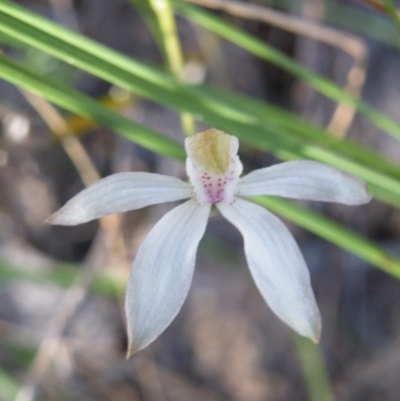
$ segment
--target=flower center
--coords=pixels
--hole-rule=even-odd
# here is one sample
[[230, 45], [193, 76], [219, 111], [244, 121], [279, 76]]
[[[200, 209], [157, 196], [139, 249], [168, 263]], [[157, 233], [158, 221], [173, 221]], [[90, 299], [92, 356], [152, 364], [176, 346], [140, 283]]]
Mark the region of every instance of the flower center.
[[190, 181], [193, 186], [196, 201], [201, 204], [206, 203], [214, 203], [227, 202], [232, 203], [234, 200], [234, 192], [242, 170], [242, 165], [237, 155], [238, 147], [238, 139], [221, 131], [214, 129], [209, 130], [199, 133], [185, 140], [185, 146], [188, 157], [186, 163], [186, 168]]

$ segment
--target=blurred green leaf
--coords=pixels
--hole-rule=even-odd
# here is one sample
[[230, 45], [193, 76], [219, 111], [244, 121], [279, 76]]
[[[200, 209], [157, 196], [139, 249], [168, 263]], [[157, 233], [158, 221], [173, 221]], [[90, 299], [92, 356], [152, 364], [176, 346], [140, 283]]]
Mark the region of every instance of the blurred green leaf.
[[[356, 4], [339, 2], [334, 0], [324, 1], [324, 13], [322, 21], [326, 23], [349, 31], [394, 47], [400, 48], [400, 40], [395, 28], [388, 18], [384, 15], [373, 10]], [[271, 6], [282, 8], [293, 13], [300, 14], [302, 0], [263, 0], [262, 3], [266, 3]]]
[[309, 396], [309, 401], [335, 401], [330, 387], [327, 369], [323, 359], [323, 355], [318, 345], [311, 342], [310, 340], [293, 333], [293, 337], [302, 368], [303, 375], [306, 383]]
[[252, 198], [261, 205], [311, 232], [340, 247], [347, 250], [381, 269], [387, 273], [400, 280], [400, 259], [396, 256], [389, 253], [385, 249], [346, 228], [338, 223], [316, 212], [308, 210], [288, 200], [277, 198], [264, 196]]
[[5, 401], [9, 400], [13, 400], [17, 393], [20, 387], [13, 377], [8, 374], [5, 370], [0, 367], [0, 400], [4, 400]]
[[[144, 146], [167, 156], [177, 158], [183, 161], [185, 156], [183, 146], [169, 139], [162, 134], [130, 121], [123, 117], [107, 109], [92, 99], [74, 90], [44, 78], [5, 58], [0, 55], [0, 76], [14, 83], [39, 94], [67, 109], [81, 115], [95, 119], [106, 126], [119, 132]], [[258, 202], [297, 224], [355, 254], [396, 277], [400, 279], [400, 261], [366, 239], [351, 232], [339, 224], [285, 200], [268, 198], [259, 198]]]
[[399, 38], [400, 32], [400, 12], [397, 10], [395, 1], [393, 0], [383, 0], [383, 2], [386, 7], [386, 11], [392, 20], [393, 23], [397, 30], [397, 34]]
[[[326, 162], [344, 170], [360, 176], [370, 184], [370, 188], [374, 195], [388, 202], [398, 205], [400, 204], [400, 183], [398, 179], [390, 176], [385, 172], [379, 171], [379, 167], [376, 163], [371, 167], [367, 165], [363, 165], [341, 155], [337, 150], [331, 151], [328, 143], [323, 146], [319, 146], [285, 133], [282, 124], [274, 127], [270, 124], [269, 130], [265, 129], [263, 118], [244, 114], [253, 123], [244, 123], [234, 118], [238, 111], [232, 103], [225, 101], [218, 106], [223, 109], [222, 115], [215, 113], [208, 112], [209, 116], [216, 125], [237, 136], [247, 143], [260, 149], [274, 152], [280, 158], [306, 158]], [[184, 158], [184, 151], [175, 141], [160, 133], [125, 118], [109, 110], [89, 97], [55, 81], [42, 77], [30, 70], [0, 55], [0, 76], [16, 85], [35, 92], [64, 108], [75, 113], [92, 119], [120, 133], [138, 144], [156, 152], [171, 157]], [[323, 140], [323, 136], [319, 136], [319, 141]], [[229, 114], [225, 118], [227, 110]], [[233, 119], [229, 117], [233, 114]]]
[[160, 51], [163, 55], [165, 60], [167, 57], [163, 43], [163, 36], [159, 25], [157, 19], [156, 15], [148, 0], [129, 0], [131, 4], [135, 6], [135, 7], [140, 13], [157, 44]]
[[134, 122], [110, 110], [91, 98], [69, 87], [48, 78], [41, 77], [33, 71], [14, 62], [0, 55], [0, 77], [18, 86], [34, 92], [42, 96], [69, 111], [96, 121], [99, 123], [116, 130], [125, 137], [150, 150], [174, 158], [184, 158], [184, 152], [177, 142], [156, 131]]
[[375, 125], [386, 132], [392, 135], [395, 139], [400, 139], [400, 124], [390, 119], [377, 111], [362, 100], [358, 100], [328, 79], [310, 71], [296, 61], [269, 45], [239, 29], [204, 11], [199, 8], [177, 0], [171, 0], [177, 11], [194, 22], [215, 33], [255, 55], [280, 67], [288, 71], [322, 94], [333, 100], [346, 103], [354, 107]]
[[[26, 267], [22, 268], [8, 263], [0, 259], [0, 279], [3, 284], [10, 281], [19, 280], [29, 280], [30, 282], [45, 283], [53, 283], [65, 288], [71, 286], [76, 280], [81, 273], [84, 267], [82, 264], [58, 263], [53, 266], [52, 267], [42, 271], [29, 271]], [[92, 284], [92, 289], [99, 294], [113, 297], [117, 294], [122, 295], [125, 289], [125, 283], [120, 280], [115, 276], [110, 275], [107, 271], [103, 271], [95, 278]]]
[[[183, 67], [183, 56], [172, 7], [167, 0], [130, 0], [130, 2], [138, 7], [144, 18], [148, 21], [148, 25], [152, 27], [153, 35], [164, 56], [164, 60], [167, 68], [175, 78], [177, 82], [181, 82], [182, 71]], [[195, 121], [193, 115], [183, 112], [181, 118], [182, 129], [187, 136], [192, 135], [195, 130]]]
[[369, 9], [358, 7], [355, 5], [342, 3], [335, 1], [330, 1], [326, 3], [326, 7], [324, 19], [327, 23], [343, 28], [394, 47], [400, 48], [400, 39], [394, 26], [390, 22], [386, 16]]
[[[371, 186], [372, 193], [380, 199], [395, 205], [400, 205], [400, 185], [398, 181], [397, 166], [389, 167], [390, 163], [380, 163], [381, 158], [371, 157], [371, 151], [365, 152], [360, 145], [352, 145], [347, 141], [339, 145], [340, 140], [335, 143], [325, 135], [320, 135], [316, 144], [316, 134], [306, 142], [305, 136], [312, 135], [312, 130], [307, 135], [308, 130], [293, 129], [294, 124], [301, 119], [294, 119], [290, 130], [288, 124], [282, 124], [282, 117], [277, 113], [266, 113], [260, 105], [254, 107], [255, 101], [244, 97], [228, 100], [228, 96], [212, 91], [180, 85], [157, 69], [147, 66], [113, 51], [108, 48], [59, 26], [8, 2], [0, 3], [0, 32], [4, 31], [15, 38], [122, 87], [163, 104], [193, 113], [200, 119], [238, 136], [241, 140], [261, 149], [271, 151], [281, 158], [308, 158], [328, 163], [364, 178]], [[13, 78], [12, 70], [8, 69], [7, 76], [18, 86], [18, 79]], [[112, 117], [106, 113], [108, 118], [97, 113], [100, 122]], [[164, 154], [162, 147], [157, 150]]]
[[[325, 135], [320, 135], [321, 146], [312, 138], [295, 130], [294, 121], [284, 123], [285, 115], [283, 111], [276, 113], [278, 118], [269, 120], [269, 129], [262, 105], [252, 100], [249, 107], [243, 97], [231, 97], [230, 102], [225, 98], [229, 95], [205, 88], [192, 88], [182, 87], [160, 72], [140, 64], [91, 41], [63, 29], [34, 15], [45, 29], [41, 31], [37, 28], [27, 27], [23, 21], [9, 21], [0, 26], [0, 32], [5, 26], [18, 37], [33, 43], [36, 47], [97, 74], [111, 81], [138, 91], [153, 99], [156, 93], [166, 103], [180, 109], [197, 110], [210, 122], [236, 135], [249, 144], [263, 150], [269, 149], [282, 158], [309, 158], [327, 162], [366, 178], [375, 194], [394, 202], [399, 202], [400, 189], [397, 168], [386, 163], [383, 170], [371, 159], [371, 167], [366, 163], [373, 153], [367, 151], [361, 159], [364, 164], [340, 154], [344, 149], [330, 150], [331, 138], [324, 142]], [[183, 160], [185, 156], [182, 146], [164, 135], [127, 119], [108, 109], [86, 95], [39, 74], [0, 55], [0, 77], [20, 87], [33, 91], [69, 111], [95, 120], [147, 148], [160, 154]], [[266, 206], [324, 238], [352, 252], [396, 277], [400, 277], [400, 261], [364, 238], [356, 235], [340, 225], [330, 220], [284, 200], [270, 200], [265, 197]], [[3, 3], [0, 3], [0, 23], [2, 18], [1, 10]], [[23, 10], [24, 17], [31, 18], [30, 14], [26, 15]], [[24, 34], [18, 35], [17, 27]], [[25, 39], [28, 32], [32, 35]], [[33, 36], [39, 35], [40, 41]]]

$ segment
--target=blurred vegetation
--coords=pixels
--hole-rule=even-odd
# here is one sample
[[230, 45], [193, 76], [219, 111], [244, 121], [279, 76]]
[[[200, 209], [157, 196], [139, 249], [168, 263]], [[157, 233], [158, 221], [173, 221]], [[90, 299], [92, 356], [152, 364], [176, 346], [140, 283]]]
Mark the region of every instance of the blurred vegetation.
[[[246, 23], [228, 8], [237, 6], [234, 2], [193, 1], [196, 5], [180, 0], [131, 0], [126, 2], [145, 22], [160, 56], [159, 62], [126, 55], [43, 15], [13, 1], [1, 0], [0, 5], [0, 42], [3, 46], [0, 58], [0, 78], [19, 89], [48, 126], [46, 135], [54, 144], [62, 144], [82, 178], [84, 174], [72, 155], [81, 152], [85, 135], [100, 127], [106, 128], [153, 154], [184, 162], [185, 154], [182, 144], [183, 138], [205, 126], [215, 126], [237, 136], [241, 141], [243, 158], [256, 165], [260, 154], [268, 153], [271, 160], [311, 159], [329, 164], [364, 179], [376, 200], [373, 206], [358, 213], [371, 213], [374, 206], [397, 212], [400, 205], [400, 171], [398, 162], [368, 143], [348, 134], [354, 119], [360, 120], [384, 138], [389, 137], [396, 143], [400, 138], [400, 122], [389, 116], [361, 95], [365, 81], [347, 77], [351, 88], [303, 64], [294, 55], [263, 39], [254, 16]], [[4, 358], [19, 362], [20, 366], [3, 366], [0, 370], [0, 400], [33, 401], [37, 395], [44, 372], [53, 364], [60, 346], [42, 358], [47, 339], [60, 339], [67, 330], [67, 321], [72, 320], [87, 294], [93, 294], [119, 302], [123, 296], [125, 276], [106, 268], [108, 261], [90, 271], [86, 264], [51, 262], [45, 270], [30, 270], [4, 260], [0, 265], [0, 287], [20, 281], [47, 283], [66, 289], [66, 299], [76, 299], [61, 322], [54, 320], [59, 331], [48, 331], [43, 340], [37, 341], [37, 346], [23, 347], [23, 341], [8, 338], [1, 343], [8, 353]], [[329, 102], [327, 122], [314, 121], [272, 99], [266, 100], [262, 92], [258, 96], [201, 79], [186, 77], [185, 69], [193, 58], [199, 71], [206, 70], [207, 54], [194, 56], [187, 51], [185, 32], [193, 31], [199, 43], [205, 40], [209, 46], [216, 45], [218, 52], [211, 52], [211, 58], [225, 57], [224, 48], [230, 46], [253, 58], [254, 63], [265, 63], [319, 96], [317, 102]], [[363, 222], [349, 229], [346, 218], [328, 217], [306, 205], [268, 197], [259, 197], [254, 200], [286, 219], [388, 274], [392, 280], [400, 279], [400, 258], [398, 251], [370, 235]], [[369, 43], [376, 43], [398, 53], [400, 42], [398, 10], [393, 0], [349, 2], [314, 0], [322, 11], [317, 22], [323, 31], [357, 44], [367, 54]], [[303, 373], [309, 400], [333, 400], [335, 391], [331, 386], [329, 375], [331, 366], [326, 366], [320, 348], [296, 338], [293, 343], [298, 352], [300, 369]], [[178, 114], [181, 122], [181, 137], [176, 137], [124, 114], [128, 108], [141, 102], [148, 102]], [[244, 2], [239, 4], [249, 9], [262, 6], [264, 11], [279, 9], [284, 23], [290, 25], [292, 17], [302, 23], [307, 2], [298, 0], [264, 0], [259, 4]], [[227, 241], [207, 243], [207, 251], [217, 259], [225, 260], [231, 251]], [[86, 80], [95, 79], [114, 89], [114, 93], [89, 94], [85, 87]], [[110, 232], [117, 237], [121, 229], [120, 221], [101, 222], [98, 232]], [[146, 389], [136, 399], [171, 399]], [[344, 131], [336, 132], [328, 122], [349, 121]], [[358, 72], [368, 82], [367, 65], [360, 64]], [[319, 29], [310, 23], [307, 36], [315, 38]], [[108, 389], [104, 399], [125, 399]], [[84, 396], [76, 398], [71, 394], [62, 399], [91, 399]], [[141, 363], [145, 367], [151, 357], [144, 357]], [[39, 97], [40, 101], [26, 95], [26, 91]], [[25, 384], [20, 371], [28, 372]], [[48, 395], [40, 399], [58, 399]], [[48, 8], [55, 7], [49, 1]], [[110, 1], [107, 7], [115, 7]], [[233, 62], [241, 63], [240, 57]], [[301, 33], [291, 32], [295, 37]], [[230, 399], [222, 395], [219, 399]]]

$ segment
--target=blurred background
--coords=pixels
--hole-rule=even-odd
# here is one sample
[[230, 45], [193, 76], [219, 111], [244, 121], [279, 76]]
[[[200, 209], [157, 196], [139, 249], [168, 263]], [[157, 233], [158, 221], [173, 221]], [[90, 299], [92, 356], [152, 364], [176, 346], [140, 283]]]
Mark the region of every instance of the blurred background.
[[[125, 361], [126, 341], [123, 307], [125, 283], [137, 249], [155, 222], [174, 205], [162, 205], [107, 218], [76, 227], [49, 227], [43, 221], [88, 184], [101, 177], [124, 171], [149, 171], [186, 178], [183, 165], [142, 148], [110, 131], [82, 118], [62, 112], [41, 99], [0, 80], [0, 401], [104, 401], [300, 401], [305, 400], [398, 401], [400, 392], [400, 282], [345, 251], [288, 222], [310, 268], [314, 288], [323, 319], [323, 331], [319, 348], [296, 336], [266, 307], [247, 270], [240, 234], [217, 214], [212, 216], [198, 253], [195, 277], [186, 303], [172, 325], [149, 347]], [[252, 14], [246, 19], [238, 12], [215, 13], [319, 73], [350, 89], [388, 116], [399, 122], [400, 88], [400, 37], [376, 1], [288, 0], [265, 1], [262, 6], [305, 21], [319, 22], [318, 29], [310, 22], [306, 34], [293, 31], [291, 19], [280, 23], [273, 15], [270, 22], [255, 20], [252, 3], [242, 2]], [[400, 144], [347, 109], [338, 114], [337, 106], [282, 70], [182, 18], [176, 18], [184, 56], [183, 81], [192, 84], [206, 83], [266, 100], [331, 129], [334, 135], [355, 139], [399, 164]], [[138, 8], [124, 0], [28, 0], [15, 2], [117, 50], [154, 65], [163, 65], [162, 55]], [[180, 141], [184, 138], [179, 114], [154, 102], [140, 98], [30, 48], [16, 48], [4, 43], [1, 51], [45, 74], [84, 92], [135, 121], [161, 131]], [[377, 201], [361, 207], [314, 203], [308, 205], [372, 240], [400, 256], [400, 211]], [[279, 162], [275, 157], [242, 145], [240, 154], [246, 171]], [[324, 39], [334, 26], [337, 46]], [[197, 131], [209, 128], [199, 122]]]

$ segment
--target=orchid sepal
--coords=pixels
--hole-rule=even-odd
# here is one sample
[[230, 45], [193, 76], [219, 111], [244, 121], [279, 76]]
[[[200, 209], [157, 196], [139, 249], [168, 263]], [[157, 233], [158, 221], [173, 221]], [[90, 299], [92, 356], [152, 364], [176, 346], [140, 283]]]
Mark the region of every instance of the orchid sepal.
[[223, 216], [239, 229], [244, 239], [246, 259], [255, 282], [263, 298], [277, 316], [299, 334], [318, 342], [321, 331], [321, 318], [311, 286], [310, 276], [302, 255], [292, 235], [279, 219], [267, 210], [243, 198], [258, 195], [270, 195], [296, 199], [336, 202], [352, 205], [366, 204], [371, 198], [364, 181], [330, 166], [315, 161], [292, 161], [253, 171], [240, 179], [243, 167], [237, 154], [239, 145], [237, 138], [214, 128], [185, 139], [185, 146], [187, 154], [186, 166], [189, 184], [176, 178], [150, 173], [120, 173], [101, 180], [74, 197], [62, 208], [46, 220], [52, 224], [75, 225], [109, 214], [133, 210], [159, 203], [190, 199], [169, 212], [154, 226], [137, 253], [128, 282], [125, 303], [129, 342], [128, 357], [152, 342], [161, 334], [176, 316], [183, 304], [190, 287], [198, 245], [204, 233], [212, 204], [216, 205]]

